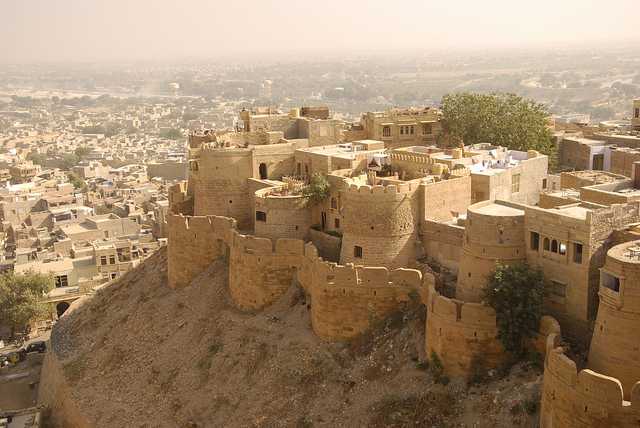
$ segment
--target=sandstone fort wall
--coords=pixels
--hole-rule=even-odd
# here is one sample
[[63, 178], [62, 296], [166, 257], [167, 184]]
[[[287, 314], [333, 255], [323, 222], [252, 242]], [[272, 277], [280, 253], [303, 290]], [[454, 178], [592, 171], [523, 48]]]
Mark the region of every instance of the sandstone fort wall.
[[361, 186], [353, 184], [342, 192], [343, 236], [340, 262], [371, 266], [381, 266], [392, 268], [408, 266], [415, 259], [416, 251], [417, 229], [419, 223], [419, 195], [417, 191], [419, 187], [416, 183], [404, 183], [399, 185], [375, 186]]
[[552, 348], [554, 344], [553, 338], [550, 338], [550, 349], [546, 356], [540, 419], [540, 426], [544, 428], [561, 427], [565, 428], [600, 427], [637, 427], [640, 419], [640, 383], [636, 383], [630, 393], [630, 401], [625, 401], [622, 386], [619, 380], [587, 369], [578, 372], [575, 362], [565, 355], [562, 348]]

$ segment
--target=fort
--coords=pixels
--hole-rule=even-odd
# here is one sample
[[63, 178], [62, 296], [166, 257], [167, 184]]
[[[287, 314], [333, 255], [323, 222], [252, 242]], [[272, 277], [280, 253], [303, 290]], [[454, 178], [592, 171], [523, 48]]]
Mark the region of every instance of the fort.
[[[314, 334], [327, 341], [348, 341], [374, 327], [378, 321], [405, 310], [410, 302], [425, 305], [424, 353], [438, 357], [447, 376], [469, 378], [479, 361], [486, 370], [499, 367], [507, 357], [500, 338], [496, 312], [484, 302], [483, 291], [496, 266], [523, 263], [541, 271], [546, 281], [543, 313], [537, 333], [526, 342], [529, 349], [545, 356], [541, 427], [636, 426], [640, 415], [640, 372], [635, 334], [640, 318], [640, 161], [623, 170], [624, 175], [598, 170], [578, 171], [549, 175], [547, 156], [535, 151], [522, 152], [486, 144], [442, 149], [432, 144], [441, 127], [436, 109], [409, 109], [365, 114], [359, 125], [333, 120], [327, 108], [303, 108], [284, 113], [269, 110], [241, 111], [238, 130], [210, 131], [189, 135], [189, 178], [169, 189], [170, 213], [166, 216], [168, 237], [168, 285], [175, 289], [206, 284], [201, 277], [215, 262], [227, 265], [229, 298], [240, 311], [257, 312], [273, 304], [293, 286], [304, 294]], [[587, 363], [572, 361], [561, 337], [589, 347]], [[566, 161], [573, 156], [575, 140], [559, 150]]]

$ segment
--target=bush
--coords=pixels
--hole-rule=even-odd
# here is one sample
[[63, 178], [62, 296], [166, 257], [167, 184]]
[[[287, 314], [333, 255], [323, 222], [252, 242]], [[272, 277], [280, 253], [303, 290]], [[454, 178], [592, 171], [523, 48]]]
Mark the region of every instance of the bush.
[[526, 341], [537, 333], [541, 317], [544, 292], [544, 283], [542, 271], [531, 269], [525, 262], [509, 265], [498, 265], [490, 275], [483, 292], [484, 301], [495, 310], [498, 324], [498, 336], [505, 350], [517, 358], [524, 357], [526, 350]]
[[325, 176], [321, 174], [316, 173], [311, 177], [308, 185], [303, 188], [302, 192], [303, 196], [307, 198], [310, 204], [314, 205], [320, 203], [327, 198], [329, 194], [330, 186]]

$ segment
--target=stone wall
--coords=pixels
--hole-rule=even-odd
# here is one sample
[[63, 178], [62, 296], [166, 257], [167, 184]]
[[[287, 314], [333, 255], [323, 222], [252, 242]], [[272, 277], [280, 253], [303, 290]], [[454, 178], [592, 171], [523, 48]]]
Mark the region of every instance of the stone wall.
[[464, 235], [464, 227], [454, 224], [425, 220], [421, 229], [421, 238], [425, 253], [427, 258], [456, 273], [458, 272]]
[[498, 331], [496, 324], [495, 312], [491, 308], [479, 303], [466, 303], [459, 300], [447, 298], [437, 293], [433, 285], [429, 285], [427, 305], [426, 340], [426, 352], [429, 357], [433, 352], [439, 356], [446, 373], [452, 376], [467, 376], [471, 370], [474, 359], [487, 368], [497, 367], [504, 357], [504, 350], [497, 336]]
[[465, 212], [471, 203], [471, 178], [468, 174], [463, 176], [437, 182], [424, 184], [422, 186], [424, 191], [421, 206], [421, 219], [434, 220], [449, 220], [454, 217], [454, 214], [460, 214]]
[[640, 382], [635, 384], [630, 393], [630, 401], [625, 401], [622, 385], [618, 379], [601, 374], [588, 369], [578, 371], [575, 362], [565, 355], [562, 348], [553, 348], [556, 343], [552, 335], [548, 341], [549, 350], [546, 356], [541, 406], [540, 423], [541, 428], [564, 427], [588, 428], [603, 427], [637, 427], [640, 419]]
[[319, 255], [325, 260], [333, 262], [338, 262], [340, 257], [341, 241], [340, 237], [331, 235], [322, 231], [311, 229], [309, 231], [311, 242], [318, 250]]
[[233, 236], [233, 241], [231, 245], [229, 263], [229, 290], [234, 303], [240, 308], [246, 310], [257, 310], [272, 303], [284, 294], [294, 281], [296, 272], [302, 261], [304, 244], [302, 240], [286, 239], [278, 239], [273, 249], [273, 240], [243, 235], [236, 232]]
[[186, 216], [173, 214], [168, 216], [168, 284], [174, 288], [188, 286], [194, 278], [205, 270], [215, 259], [226, 256], [228, 243], [232, 240], [231, 235], [235, 228], [235, 219], [213, 216]]
[[266, 188], [256, 192], [254, 197], [255, 211], [255, 235], [262, 237], [273, 239], [284, 238], [303, 239], [307, 238], [312, 222], [311, 207], [308, 202], [308, 199], [302, 195], [281, 195], [277, 193], [277, 189], [271, 188]]
[[411, 269], [398, 269], [391, 271], [382, 267], [367, 268], [350, 265], [345, 266], [327, 262], [318, 257], [316, 248], [310, 243], [305, 248], [305, 260], [302, 270], [299, 274], [299, 280], [311, 298], [311, 315], [313, 331], [319, 336], [326, 339], [341, 340], [351, 338], [365, 331], [377, 321], [383, 319], [395, 311], [401, 309], [404, 302], [408, 302], [411, 298], [420, 299], [422, 285], [422, 277], [419, 271]]
[[[353, 184], [342, 193], [343, 221], [342, 227], [343, 235], [341, 254], [341, 263], [351, 263], [370, 266], [382, 266], [390, 268], [406, 267], [415, 259], [417, 235], [417, 227], [419, 223], [419, 186], [414, 183], [404, 183], [399, 185], [375, 186], [361, 186]], [[361, 248], [360, 253], [356, 247]]]

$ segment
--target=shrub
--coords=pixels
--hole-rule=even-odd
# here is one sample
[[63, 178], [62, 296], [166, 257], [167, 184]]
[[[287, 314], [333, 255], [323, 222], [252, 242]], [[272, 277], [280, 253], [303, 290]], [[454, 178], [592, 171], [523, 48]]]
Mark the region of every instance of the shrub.
[[310, 204], [314, 205], [319, 203], [323, 201], [329, 194], [330, 186], [325, 176], [321, 174], [316, 173], [311, 177], [308, 185], [304, 187], [302, 191], [303, 195], [307, 198]]
[[510, 265], [498, 265], [490, 275], [483, 292], [484, 301], [495, 310], [498, 324], [498, 336], [506, 351], [518, 358], [524, 357], [526, 340], [534, 336], [538, 331], [542, 310], [544, 291], [544, 284], [542, 272], [531, 268], [524, 262]]

